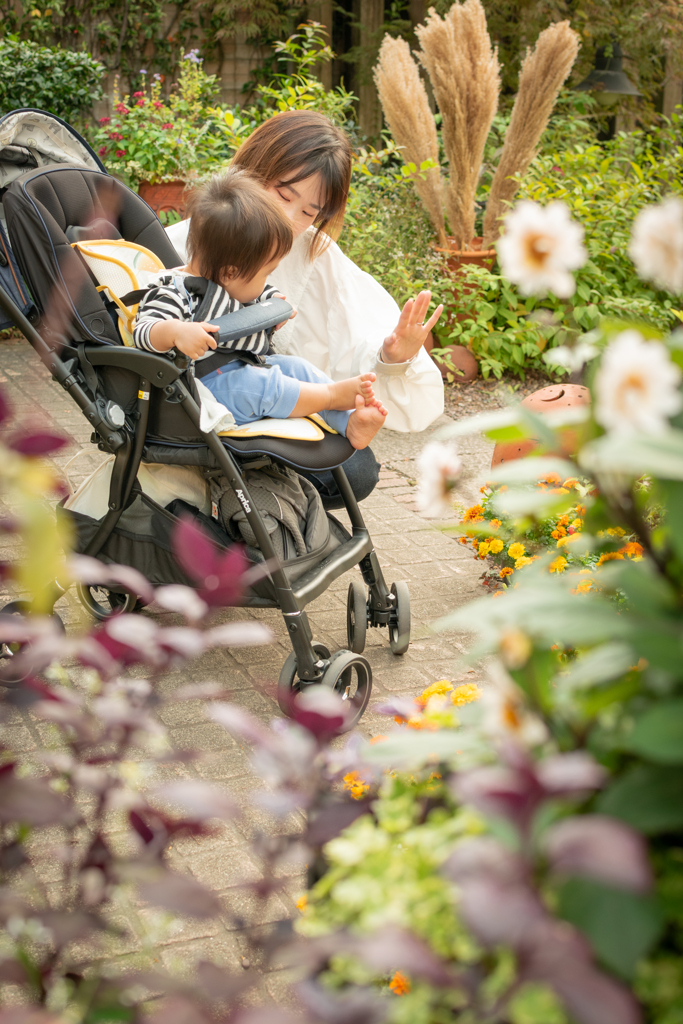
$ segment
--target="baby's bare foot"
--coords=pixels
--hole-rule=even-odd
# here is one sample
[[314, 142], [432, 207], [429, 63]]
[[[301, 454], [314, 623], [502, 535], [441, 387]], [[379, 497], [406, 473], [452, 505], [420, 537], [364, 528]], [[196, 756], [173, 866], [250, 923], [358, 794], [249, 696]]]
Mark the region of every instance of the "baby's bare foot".
[[361, 396], [366, 401], [372, 401], [374, 397], [372, 385], [376, 379], [376, 373], [367, 373], [356, 377], [329, 384], [330, 402], [327, 408], [331, 410], [344, 411], [354, 408], [357, 396]]
[[367, 402], [360, 395], [356, 397], [355, 410], [351, 415], [348, 422], [346, 433], [347, 438], [355, 449], [366, 448], [384, 423], [388, 412], [378, 399], [373, 398]]

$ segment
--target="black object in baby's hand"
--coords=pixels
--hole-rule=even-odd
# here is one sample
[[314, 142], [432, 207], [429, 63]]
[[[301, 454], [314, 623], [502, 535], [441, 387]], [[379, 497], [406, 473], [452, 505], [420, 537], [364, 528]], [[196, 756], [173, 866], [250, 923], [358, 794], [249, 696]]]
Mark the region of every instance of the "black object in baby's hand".
[[244, 306], [238, 310], [212, 319], [206, 322], [219, 326], [219, 332], [213, 335], [219, 345], [251, 335], [261, 331], [269, 331], [279, 324], [289, 319], [293, 312], [292, 304], [283, 299], [274, 297], [267, 300]]

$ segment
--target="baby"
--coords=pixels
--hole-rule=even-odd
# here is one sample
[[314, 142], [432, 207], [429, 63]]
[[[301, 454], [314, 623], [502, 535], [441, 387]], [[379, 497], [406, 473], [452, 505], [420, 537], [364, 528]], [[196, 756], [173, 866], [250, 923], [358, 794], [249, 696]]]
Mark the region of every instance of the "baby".
[[[133, 332], [135, 346], [149, 351], [170, 353], [177, 350], [194, 360], [195, 374], [220, 402], [228, 408], [239, 426], [265, 417], [290, 418], [319, 413], [332, 428], [345, 435], [356, 449], [366, 448], [384, 422], [387, 412], [373, 393], [374, 372], [335, 382], [303, 358], [271, 353], [268, 334], [262, 332], [222, 344], [217, 354], [228, 358], [215, 359], [217, 327], [208, 321], [245, 306], [280, 294], [265, 282], [290, 249], [293, 241], [291, 225], [277, 203], [256, 180], [243, 171], [231, 170], [195, 189], [188, 203], [191, 217], [188, 241], [189, 264], [181, 268], [161, 272], [140, 302]], [[201, 323], [195, 318], [201, 309]]]

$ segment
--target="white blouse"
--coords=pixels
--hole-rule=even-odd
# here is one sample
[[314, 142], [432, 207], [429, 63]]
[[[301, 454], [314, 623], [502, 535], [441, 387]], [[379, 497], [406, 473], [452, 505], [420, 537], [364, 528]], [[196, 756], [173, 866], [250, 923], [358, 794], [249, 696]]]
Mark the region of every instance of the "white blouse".
[[[389, 411], [385, 427], [400, 432], [423, 431], [444, 411], [444, 393], [441, 372], [423, 348], [412, 359], [402, 363], [387, 364], [381, 361], [380, 353], [384, 340], [397, 325], [400, 311], [395, 301], [373, 277], [360, 270], [333, 241], [323, 254], [311, 261], [307, 256], [315, 231], [310, 228], [295, 240], [292, 249], [268, 278], [297, 309], [297, 316], [273, 335], [273, 347], [279, 353], [299, 356], [307, 359], [333, 379], [339, 380], [365, 372], [376, 372], [375, 392]], [[166, 228], [170, 239], [179, 254], [184, 258], [189, 221], [185, 220]]]

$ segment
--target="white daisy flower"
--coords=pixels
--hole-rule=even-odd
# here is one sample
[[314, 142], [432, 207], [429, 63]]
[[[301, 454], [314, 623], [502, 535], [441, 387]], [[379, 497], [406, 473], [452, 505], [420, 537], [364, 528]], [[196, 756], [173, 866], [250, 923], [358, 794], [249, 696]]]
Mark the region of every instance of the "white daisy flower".
[[562, 345], [545, 352], [542, 357], [547, 364], [565, 368], [571, 373], [576, 373], [582, 370], [583, 366], [598, 355], [599, 351], [597, 347], [586, 341], [582, 341], [572, 346]]
[[651, 281], [656, 285], [673, 293], [683, 293], [683, 201], [677, 198], [671, 198], [659, 204], [648, 206], [641, 210], [634, 221], [629, 249], [629, 253], [641, 278]]
[[629, 329], [618, 334], [604, 352], [595, 381], [596, 402], [595, 418], [607, 431], [619, 431], [623, 434], [643, 433], [660, 434], [668, 430], [668, 418], [681, 410], [683, 403], [679, 389], [681, 371], [671, 360], [666, 348], [660, 341], [646, 341], [637, 329]]
[[462, 469], [462, 463], [453, 444], [443, 444], [439, 442], [430, 442], [423, 449], [417, 461], [418, 480], [417, 503], [419, 511], [430, 513], [434, 517], [445, 514], [451, 510], [450, 494]]
[[522, 294], [542, 296], [549, 292], [561, 298], [567, 298], [575, 293], [576, 283], [570, 271], [578, 269], [585, 263], [587, 256], [583, 243], [584, 232], [582, 227], [571, 219], [569, 208], [563, 202], [553, 202], [545, 207], [530, 201], [521, 201], [505, 220], [505, 233], [496, 245], [503, 275], [511, 282], [518, 285]]

